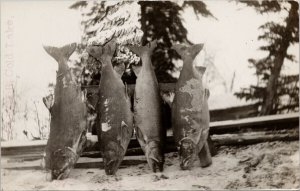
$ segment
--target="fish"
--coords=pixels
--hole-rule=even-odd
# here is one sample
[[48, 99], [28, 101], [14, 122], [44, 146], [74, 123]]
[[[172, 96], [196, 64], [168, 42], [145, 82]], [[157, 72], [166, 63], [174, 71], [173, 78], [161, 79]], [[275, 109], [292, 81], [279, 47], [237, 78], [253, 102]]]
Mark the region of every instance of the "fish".
[[87, 115], [87, 107], [85, 101], [85, 93], [81, 89], [80, 85], [76, 83], [75, 79], [67, 63], [70, 56], [72, 55], [76, 48], [76, 43], [72, 43], [58, 48], [59, 47], [44, 46], [45, 51], [58, 62], [58, 68], [56, 76], [56, 83], [54, 92], [54, 96], [47, 96], [43, 98], [43, 102], [48, 109], [51, 117], [50, 122], [50, 132], [46, 147], [45, 148], [45, 154], [43, 159], [45, 168], [49, 172], [50, 170], [50, 180], [57, 179], [61, 180], [68, 177], [72, 168], [73, 168], [85, 146], [87, 125], [86, 119]]
[[174, 139], [178, 149], [180, 162], [180, 166], [182, 170], [190, 170], [193, 166], [194, 161], [199, 158], [201, 167], [208, 167], [212, 162], [211, 155], [207, 141], [209, 134], [209, 122], [210, 120], [208, 104], [209, 93], [208, 89], [204, 88], [202, 80], [206, 68], [201, 66], [196, 68], [193, 63], [194, 60], [197, 55], [202, 49], [204, 45], [202, 44], [197, 44], [190, 46], [177, 44], [172, 46], [172, 47], [181, 57], [183, 61], [183, 67], [175, 87], [175, 95], [172, 104], [172, 123]]
[[156, 41], [152, 41], [152, 42], [145, 46], [139, 46], [135, 45], [127, 46], [132, 52], [136, 54], [141, 58], [142, 62], [142, 66], [132, 66], [134, 72], [137, 77], [136, 81], [134, 97], [134, 126], [136, 134], [137, 139], [144, 153], [145, 153], [148, 164], [153, 172], [156, 172], [156, 168], [163, 172], [164, 156], [163, 150], [164, 140], [166, 136], [166, 129], [164, 129], [162, 125], [163, 121], [162, 116], [162, 99], [160, 95], [160, 92], [158, 83], [151, 60], [151, 56], [153, 51], [156, 46]]
[[102, 64], [101, 77], [99, 87], [99, 100], [98, 104], [99, 118], [100, 121], [97, 130], [98, 139], [100, 143], [100, 149], [102, 154], [105, 172], [108, 175], [115, 175], [125, 155], [130, 140], [133, 135], [133, 114], [131, 110], [131, 102], [127, 92], [127, 88], [121, 79], [125, 69], [124, 63], [114, 67], [112, 65], [112, 59], [117, 45], [114, 38], [102, 46], [89, 46], [87, 50], [89, 54], [99, 60]]

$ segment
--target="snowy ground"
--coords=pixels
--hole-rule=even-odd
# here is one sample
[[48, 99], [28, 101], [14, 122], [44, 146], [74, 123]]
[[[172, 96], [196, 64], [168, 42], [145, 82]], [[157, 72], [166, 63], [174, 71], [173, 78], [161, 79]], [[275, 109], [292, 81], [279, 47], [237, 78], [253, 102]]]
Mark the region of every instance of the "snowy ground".
[[125, 190], [179, 190], [189, 190], [252, 189], [276, 189], [280, 188], [287, 189], [293, 189], [300, 188], [299, 157], [299, 141], [292, 142], [281, 142], [263, 143], [250, 146], [244, 146], [239, 148], [233, 147], [221, 147], [218, 154], [214, 157], [212, 166], [205, 168], [198, 167], [199, 163], [195, 163], [195, 167], [190, 171], [185, 171], [179, 170], [179, 164], [176, 152], [167, 154], [164, 173], [154, 173], [150, 171], [146, 163], [119, 169], [116, 176], [106, 176], [104, 170], [92, 168], [88, 169], [74, 169], [71, 173], [68, 179], [60, 181], [56, 180], [51, 182], [46, 181], [46, 176], [44, 172], [40, 170], [12, 170], [2, 169], [1, 174], [1, 186], [3, 190], [116, 190], [120, 189]]

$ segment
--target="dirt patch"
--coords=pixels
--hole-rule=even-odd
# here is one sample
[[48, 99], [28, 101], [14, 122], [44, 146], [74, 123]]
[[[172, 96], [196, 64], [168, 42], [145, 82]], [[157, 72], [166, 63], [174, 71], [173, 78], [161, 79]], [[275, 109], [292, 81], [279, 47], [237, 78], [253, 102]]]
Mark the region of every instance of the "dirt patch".
[[180, 170], [177, 153], [170, 153], [166, 155], [165, 169], [163, 173], [153, 173], [146, 163], [119, 169], [116, 176], [106, 176], [104, 170], [94, 168], [88, 169], [74, 169], [71, 173], [68, 179], [61, 181], [56, 180], [51, 182], [46, 181], [46, 175], [43, 171], [37, 170], [9, 170], [3, 169], [1, 172], [1, 185], [3, 190], [119, 190], [179, 190], [192, 190], [249, 189], [294, 189], [300, 187], [299, 160], [299, 143], [296, 141], [292, 142], [281, 142], [263, 143], [249, 146], [237, 147], [221, 147], [218, 154], [213, 157], [213, 164], [209, 167], [205, 168], [201, 168], [199, 162], [195, 162], [195, 167], [189, 171], [184, 171]]

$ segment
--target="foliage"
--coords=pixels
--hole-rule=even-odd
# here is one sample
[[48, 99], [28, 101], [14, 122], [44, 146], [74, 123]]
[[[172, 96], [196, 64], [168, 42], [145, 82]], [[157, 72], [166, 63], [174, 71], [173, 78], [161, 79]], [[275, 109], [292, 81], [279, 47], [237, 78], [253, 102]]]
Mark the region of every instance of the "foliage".
[[260, 47], [260, 50], [268, 52], [266, 57], [259, 59], [249, 59], [250, 66], [256, 69], [256, 75], [258, 80], [256, 85], [253, 85], [248, 88], [242, 88], [241, 91], [235, 94], [239, 98], [244, 98], [247, 100], [257, 100], [261, 106], [261, 115], [265, 115], [299, 110], [299, 75], [280, 75], [281, 70], [283, 65], [286, 60], [293, 62], [296, 62], [294, 55], [287, 54], [287, 49], [292, 45], [299, 43], [299, 26], [298, 3], [294, 1], [271, 1], [267, 0], [263, 1], [245, 1], [241, 0], [240, 2], [244, 3], [254, 8], [257, 12], [262, 14], [269, 13], [288, 13], [282, 24], [274, 21], [268, 22], [258, 28], [264, 32], [257, 38], [266, 42], [267, 44]]
[[[82, 49], [84, 54], [84, 48], [89, 44], [93, 44], [100, 45], [105, 43], [110, 39], [114, 37], [120, 45], [113, 60], [113, 65], [117, 65], [122, 62], [125, 63], [127, 70], [122, 79], [128, 83], [134, 83], [136, 78], [131, 70], [131, 64], [139, 64], [139, 58], [122, 45], [129, 44], [140, 44], [144, 45], [154, 39], [158, 40], [158, 45], [153, 54], [152, 59], [156, 74], [159, 81], [172, 81], [175, 79], [170, 75], [174, 70], [174, 63], [175, 59], [181, 59], [175, 51], [169, 48], [175, 43], [193, 44], [187, 38], [187, 30], [184, 28], [180, 14], [186, 7], [192, 7], [196, 15], [200, 14], [206, 17], [214, 17], [207, 8], [204, 2], [200, 1], [186, 1], [181, 4], [169, 1], [129, 1], [115, 2], [103, 1], [99, 2], [93, 1], [80, 1], [73, 4], [70, 8], [81, 10], [82, 16], [83, 35], [82, 37], [83, 45]], [[95, 59], [86, 54], [85, 60], [81, 60], [85, 67], [83, 84], [86, 85], [99, 83], [101, 64]], [[100, 65], [100, 67], [95, 67], [95, 65]]]
[[14, 127], [16, 123], [16, 113], [18, 112], [19, 108], [18, 103], [19, 95], [18, 95], [16, 90], [17, 84], [17, 82], [12, 82], [9, 87], [6, 88], [5, 95], [1, 95], [1, 140], [10, 140], [14, 139]]

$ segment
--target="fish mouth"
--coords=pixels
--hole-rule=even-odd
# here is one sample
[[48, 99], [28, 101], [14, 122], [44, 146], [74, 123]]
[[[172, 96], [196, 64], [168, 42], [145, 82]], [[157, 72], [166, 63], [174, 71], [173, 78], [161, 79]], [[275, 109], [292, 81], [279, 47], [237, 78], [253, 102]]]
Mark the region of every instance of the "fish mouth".
[[155, 173], [157, 169], [161, 172], [163, 171], [164, 157], [161, 149], [161, 145], [159, 142], [155, 141], [151, 141], [145, 146], [145, 150], [147, 161], [152, 171]]
[[105, 164], [105, 171], [107, 175], [115, 175], [117, 170], [118, 170], [118, 168], [121, 162], [119, 161], [121, 160], [111, 160]]
[[52, 170], [51, 174], [52, 176], [52, 180], [62, 180], [68, 177], [70, 173], [71, 169], [72, 168], [68, 166], [68, 167], [65, 168], [60, 170]]
[[193, 162], [192, 160], [193, 158], [192, 154], [191, 156], [186, 157], [182, 159], [181, 160], [180, 166], [182, 170], [190, 170], [192, 168]]
[[60, 149], [54, 153], [53, 162], [51, 170], [51, 180], [58, 179], [56, 180], [61, 180], [67, 178], [69, 175], [71, 170], [76, 162], [78, 158], [78, 156], [72, 149], [68, 148], [63, 148], [65, 149]]

